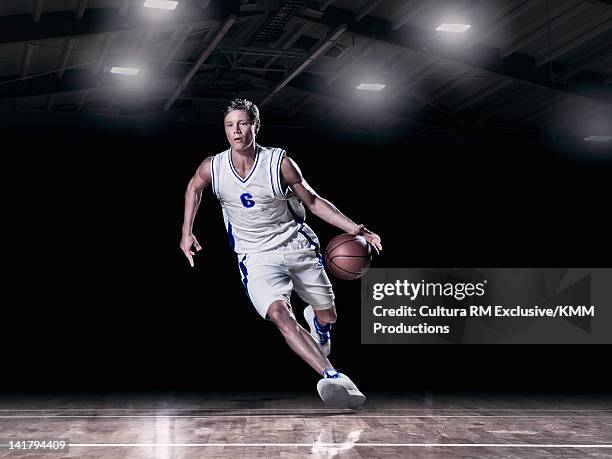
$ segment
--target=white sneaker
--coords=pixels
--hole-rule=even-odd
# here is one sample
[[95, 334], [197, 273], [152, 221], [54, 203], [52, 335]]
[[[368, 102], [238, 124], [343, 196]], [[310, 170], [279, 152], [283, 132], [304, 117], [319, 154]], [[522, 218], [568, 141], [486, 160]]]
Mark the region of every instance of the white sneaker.
[[311, 305], [308, 305], [303, 312], [304, 317], [309, 326], [311, 335], [317, 343], [319, 343], [325, 356], [329, 356], [331, 348], [331, 332], [320, 332], [318, 326], [315, 322], [315, 314], [314, 310]]
[[317, 390], [321, 398], [326, 405], [337, 408], [348, 408], [355, 409], [360, 407], [365, 402], [366, 398], [358, 389], [354, 383], [344, 374], [338, 372], [338, 376], [334, 378], [324, 378], [319, 381], [317, 385]]

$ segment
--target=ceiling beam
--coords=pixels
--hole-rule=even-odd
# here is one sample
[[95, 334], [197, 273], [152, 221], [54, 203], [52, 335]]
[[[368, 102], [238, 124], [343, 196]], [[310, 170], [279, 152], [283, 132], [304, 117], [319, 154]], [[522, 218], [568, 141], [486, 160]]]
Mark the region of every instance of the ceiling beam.
[[[91, 8], [83, 18], [79, 20], [72, 11], [65, 11], [45, 13], [42, 22], [32, 22], [31, 15], [22, 15], [0, 16], [0, 44], [7, 43], [29, 42], [55, 38], [68, 38], [83, 35], [145, 29], [151, 29], [151, 21], [146, 17], [136, 12], [123, 18], [115, 8]], [[174, 26], [178, 27], [188, 24], [213, 24], [225, 18], [235, 9], [232, 2], [219, 2], [220, 6], [214, 9], [210, 8], [204, 11], [198, 8], [188, 7], [176, 11], [163, 26], [169, 29]]]
[[456, 122], [447, 118], [438, 116], [431, 116], [431, 112], [424, 112], [418, 117], [413, 116], [413, 108], [402, 104], [392, 103], [398, 99], [391, 93], [371, 94], [358, 94], [359, 91], [355, 89], [347, 89], [344, 85], [340, 84], [325, 85], [322, 78], [313, 74], [302, 74], [290, 83], [291, 88], [303, 91], [333, 100], [339, 103], [345, 103], [351, 107], [356, 111], [368, 111], [375, 114], [367, 102], [360, 104], [357, 96], [366, 96], [370, 95], [376, 97], [381, 96], [386, 99], [389, 103], [382, 103], [382, 98], [379, 102], [379, 105], [386, 114], [398, 117], [412, 124], [421, 127], [429, 126], [433, 127], [456, 128], [457, 126]]
[[[512, 37], [511, 41], [504, 45], [500, 51], [500, 57], [504, 58], [517, 51], [542, 36], [546, 35], [548, 31], [547, 18], [542, 18], [527, 28], [523, 30], [519, 37]], [[556, 11], [554, 16], [550, 22], [550, 29], [551, 31], [576, 15], [589, 8], [588, 4], [583, 2], [579, 2], [560, 12]]]
[[355, 21], [358, 22], [360, 21], [366, 16], [373, 10], [382, 3], [382, 0], [370, 0], [356, 13], [355, 14]]
[[434, 72], [438, 71], [445, 63], [439, 60], [433, 59], [428, 59], [420, 65], [414, 68], [411, 73], [413, 74], [397, 82], [393, 90], [398, 98], [408, 96], [416, 99], [420, 102], [424, 102], [424, 98], [415, 97], [412, 88], [422, 81], [433, 76]]
[[328, 38], [316, 45], [314, 51], [299, 65], [276, 85], [266, 97], [261, 101], [260, 106], [264, 106], [290, 82], [301, 73], [315, 60], [331, 47], [335, 42], [347, 29], [346, 24], [341, 24], [334, 29], [329, 38]]
[[512, 2], [509, 7], [499, 12], [501, 16], [491, 24], [482, 30], [476, 30], [466, 44], [467, 48], [473, 46], [483, 41], [505, 26], [519, 16], [523, 14], [532, 8], [540, 2], [540, 0], [520, 0]]
[[589, 40], [607, 31], [612, 30], [612, 11], [609, 11], [604, 14], [599, 16], [596, 20], [590, 22], [577, 29], [569, 35], [563, 44], [557, 46], [550, 52], [544, 51], [536, 58], [535, 63], [536, 67], [540, 66], [563, 55]]
[[50, 111], [52, 110], [55, 97], [55, 94], [50, 94], [47, 99], [46, 106], [45, 104], [45, 109], [46, 111]]
[[425, 101], [421, 101], [420, 107], [424, 107], [427, 103], [431, 103], [448, 93], [462, 84], [466, 81], [465, 77], [471, 74], [474, 71], [471, 69], [466, 69], [457, 74], [456, 77], [446, 84], [442, 86], [437, 89], [432, 93], [425, 96]]
[[496, 92], [508, 86], [512, 83], [512, 80], [506, 79], [495, 82], [483, 90], [477, 92], [477, 94], [471, 95], [466, 98], [461, 102], [452, 108], [451, 111], [453, 113], [457, 113], [471, 106], [492, 95]]
[[[345, 21], [348, 25], [347, 31], [359, 36], [410, 49], [418, 53], [435, 56], [446, 61], [485, 71], [495, 76], [513, 80], [536, 87], [553, 89], [560, 92], [596, 100], [608, 104], [612, 104], [612, 95], [606, 85], [592, 75], [582, 74], [573, 79], [565, 85], [550, 81], [549, 69], [542, 67], [534, 68], [534, 58], [519, 54], [514, 54], [504, 59], [500, 58], [496, 48], [478, 45], [470, 49], [430, 41], [427, 33], [421, 29], [407, 25], [403, 26], [401, 31], [394, 31], [391, 24], [387, 21], [370, 16], [357, 23], [353, 21], [353, 13], [347, 10], [331, 6], [319, 21], [310, 21], [314, 24], [325, 24], [330, 28]], [[553, 71], [560, 71], [564, 69], [563, 65], [554, 63]]]
[[518, 127], [523, 126], [538, 118], [539, 118], [552, 111], [558, 110], [562, 106], [568, 104], [572, 104], [575, 102], [568, 99], [564, 99], [558, 95], [555, 95], [543, 108], [533, 111], [528, 116], [522, 117], [512, 125]]
[[555, 75], [555, 80], [564, 83], [571, 78], [580, 73], [593, 62], [601, 58], [601, 57], [612, 56], [612, 43], [605, 43], [587, 52], [571, 62], [567, 68], [561, 72]]
[[482, 112], [482, 114], [478, 114], [474, 124], [478, 126], [482, 125], [486, 121], [499, 115], [510, 112], [514, 109], [523, 107], [533, 102], [533, 98], [538, 90], [523, 86], [517, 86], [510, 92], [493, 104], [488, 105]]
[[219, 26], [218, 30], [215, 36], [200, 55], [191, 69], [178, 85], [172, 94], [164, 104], [164, 110], [168, 110], [176, 100], [183, 90], [184, 90], [206, 60], [215, 49], [229, 30], [236, 20], [236, 15], [232, 14], [226, 18], [223, 24]]
[[87, 8], [88, 0], [79, 0], [76, 10], [76, 16], [79, 21], [83, 18], [86, 8]]
[[360, 44], [352, 48], [350, 53], [346, 53], [346, 57], [340, 67], [334, 70], [334, 73], [327, 78], [326, 84], [330, 84], [344, 76], [348, 72], [356, 67], [363, 66], [362, 60], [374, 52], [375, 48], [374, 43], [364, 40]]
[[67, 40], [65, 48], [60, 59], [59, 68], [57, 74], [57, 78], [62, 78], [66, 67], [67, 67], [70, 58], [73, 52], [78, 46], [78, 39], [74, 38], [71, 38]]
[[[337, 104], [342, 103], [347, 105], [358, 111], [369, 110], [369, 107], [359, 103], [355, 95], [356, 90], [352, 89], [347, 92], [347, 88], [343, 84], [328, 85], [322, 77], [314, 74], [302, 73], [291, 81], [287, 86], [304, 94], [313, 98], [321, 98], [329, 100]], [[399, 109], [391, 104], [380, 104], [385, 107], [383, 110], [389, 115], [401, 118], [406, 122], [422, 127], [429, 126], [436, 127], [436, 124], [432, 124], [428, 121], [414, 118], [403, 107]], [[244, 75], [249, 76], [254, 81], [265, 82], [271, 84], [275, 84], [261, 75], [245, 72]], [[303, 103], [307, 103], [312, 99], [308, 99]]]
[[307, 105], [313, 100], [317, 97], [313, 94], [308, 94], [298, 103], [294, 105], [292, 109], [289, 111], [288, 115], [291, 119], [293, 117]]
[[332, 3], [336, 0], [323, 0], [319, 8], [320, 11], [325, 11], [328, 7], [332, 5]]
[[521, 107], [516, 107], [518, 108], [515, 112], [514, 117], [510, 120], [512, 126], [518, 126], [523, 124], [523, 120], [527, 119], [527, 117], [536, 117], [540, 115], [535, 116], [533, 115], [540, 113], [542, 109], [545, 109], [546, 107], [553, 106], [564, 99], [559, 94], [549, 93], [538, 97], [534, 96], [532, 102]]
[[[105, 61], [105, 55], [110, 49], [112, 45], [115, 35], [114, 33], [107, 33], [100, 49], [100, 54], [103, 56], [93, 64], [92, 73], [97, 76], [103, 68]], [[84, 89], [80, 99], [79, 100], [83, 99], [83, 105], [93, 88], [89, 89]]]
[[549, 130], [560, 130], [566, 129], [566, 124], [577, 121], [575, 120], [585, 120], [589, 119], [589, 113], [600, 105], [595, 102], [588, 102], [585, 104], [576, 104], [569, 109], [559, 113], [557, 113], [547, 119], [543, 124], [543, 128]]
[[[13, 75], [0, 77], [0, 101], [63, 93], [115, 86], [129, 77], [102, 72], [95, 74], [89, 70], [81, 68], [82, 69], [65, 69], [63, 79], [58, 79], [55, 73], [41, 75], [22, 81], [20, 75]], [[149, 70], [149, 77], [153, 80], [175, 80], [185, 75], [187, 68], [185, 64], [173, 64], [165, 69], [160, 65], [152, 66]], [[208, 66], [203, 66], [202, 73], [208, 73], [212, 68]]]
[[70, 70], [66, 69], [62, 79], [58, 79], [54, 74], [49, 74], [29, 79], [26, 81], [19, 81], [19, 76], [12, 75], [0, 78], [0, 83], [5, 83], [0, 86], [0, 101], [44, 95], [58, 94], [59, 93], [77, 91], [84, 89], [92, 89], [100, 87], [111, 86], [117, 83], [117, 79], [108, 74], [101, 74], [93, 77], [87, 70]]
[[168, 45], [168, 50], [164, 58], [163, 62], [163, 66], [167, 67], [177, 54], [183, 46], [187, 39], [191, 27], [188, 23], [187, 25], [178, 29], [174, 31], [173, 36]]
[[394, 31], [398, 29], [404, 25], [408, 22], [415, 16], [420, 13], [423, 8], [427, 5], [427, 2], [422, 0], [411, 0], [402, 7], [391, 17], [391, 29]]
[[100, 54], [103, 56], [94, 64], [93, 71], [94, 74], [98, 74], [102, 70], [105, 60], [105, 54], [109, 52], [115, 38], [115, 33], [107, 33], [100, 49]]
[[130, 5], [131, 0], [119, 0], [120, 2], [118, 10], [118, 14], [123, 17], [126, 13]]
[[[306, 31], [308, 27], [304, 24], [300, 24], [294, 29], [290, 29], [290, 35], [283, 41], [283, 45], [281, 47], [282, 50], [288, 50]], [[262, 66], [267, 69], [278, 59], [278, 56], [272, 57]]]
[[37, 24], [40, 20], [42, 12], [43, 0], [35, 0], [34, 3], [32, 14], [32, 20]]
[[27, 44], [24, 49], [21, 66], [20, 75], [21, 77], [25, 77], [29, 75], [29, 72], [32, 60], [34, 49], [34, 45]]
[[592, 5], [608, 9], [612, 9], [612, 1], [610, 0], [581, 0]]
[[78, 113], [82, 112], [84, 106], [91, 91], [89, 90], [85, 90], [83, 91], [82, 91], [76, 104], [75, 111]]

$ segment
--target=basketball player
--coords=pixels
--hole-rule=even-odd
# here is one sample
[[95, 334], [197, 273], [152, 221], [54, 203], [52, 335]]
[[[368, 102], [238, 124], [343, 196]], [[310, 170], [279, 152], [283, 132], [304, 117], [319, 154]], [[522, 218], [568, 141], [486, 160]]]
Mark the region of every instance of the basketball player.
[[[337, 318], [332, 287], [324, 268], [317, 236], [305, 222], [305, 207], [323, 220], [345, 232], [363, 236], [377, 251], [382, 250], [380, 237], [343, 215], [333, 204], [322, 198], [308, 185], [296, 163], [279, 148], [262, 147], [255, 142], [260, 126], [259, 108], [248, 100], [234, 99], [224, 111], [225, 132], [230, 146], [228, 150], [205, 159], [187, 186], [182, 234], [180, 247], [193, 268], [195, 251], [203, 249], [191, 230], [200, 201], [203, 189], [209, 186], [220, 202], [230, 244], [235, 251], [245, 291], [259, 314], [274, 323], [292, 350], [323, 377], [317, 387], [324, 402], [333, 406], [357, 408], [366, 399], [347, 376], [335, 370], [329, 360], [331, 327]], [[308, 305], [303, 312], [310, 329], [310, 334], [298, 324], [291, 308], [290, 296], [293, 289]]]

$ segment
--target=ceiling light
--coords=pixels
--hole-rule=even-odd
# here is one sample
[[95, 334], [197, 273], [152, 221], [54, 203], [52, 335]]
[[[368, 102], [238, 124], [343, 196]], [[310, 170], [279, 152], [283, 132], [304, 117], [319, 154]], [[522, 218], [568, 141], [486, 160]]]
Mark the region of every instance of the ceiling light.
[[172, 10], [176, 9], [177, 5], [178, 5], [178, 1], [163, 0], [145, 0], [144, 4], [143, 6], [147, 8], [155, 8], [159, 9]]
[[465, 24], [459, 24], [443, 23], [434, 30], [446, 32], [453, 32], [460, 33], [464, 32], [471, 27], [471, 25]]
[[612, 141], [612, 136], [593, 135], [585, 138], [584, 137], [584, 141], [597, 142], [607, 142]]
[[368, 83], [361, 83], [355, 88], [359, 90], [374, 91], [380, 91], [386, 87], [386, 85], [384, 84]]
[[124, 67], [111, 67], [110, 72], [110, 73], [126, 75], [138, 75], [140, 71], [140, 69], [138, 68]]

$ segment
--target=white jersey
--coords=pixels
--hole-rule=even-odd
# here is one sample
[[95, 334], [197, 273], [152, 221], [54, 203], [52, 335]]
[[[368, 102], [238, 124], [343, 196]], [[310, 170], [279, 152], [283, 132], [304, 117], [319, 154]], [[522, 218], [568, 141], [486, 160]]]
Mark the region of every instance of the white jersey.
[[255, 253], [270, 250], [288, 241], [304, 226], [305, 212], [302, 204], [288, 188], [283, 190], [280, 172], [281, 162], [286, 152], [279, 148], [267, 148], [256, 145], [256, 154], [253, 167], [244, 180], [240, 177], [233, 166], [231, 155], [231, 148], [214, 156], [211, 163], [212, 187], [213, 192], [220, 202], [230, 244], [237, 254]]

